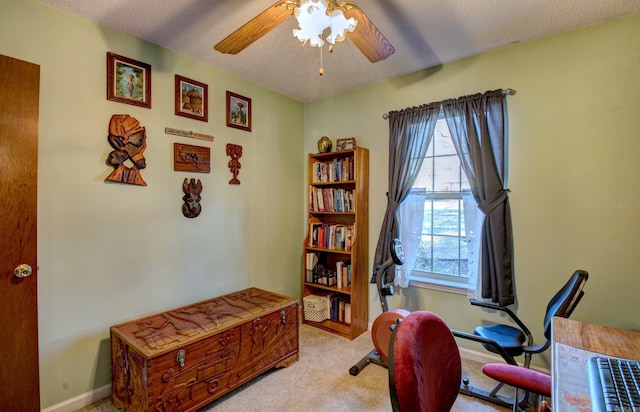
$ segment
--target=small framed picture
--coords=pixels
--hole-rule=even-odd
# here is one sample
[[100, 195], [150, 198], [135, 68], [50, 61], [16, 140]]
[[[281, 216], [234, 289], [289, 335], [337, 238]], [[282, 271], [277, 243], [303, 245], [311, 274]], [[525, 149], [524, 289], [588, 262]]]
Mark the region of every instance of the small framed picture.
[[206, 122], [208, 121], [208, 87], [206, 84], [175, 74], [175, 113], [176, 115], [190, 118]]
[[336, 144], [336, 150], [339, 151], [352, 150], [356, 148], [356, 139], [354, 138], [340, 138], [342, 139], [337, 139]]
[[251, 118], [252, 114], [251, 107], [251, 99], [234, 93], [227, 90], [226, 95], [226, 126], [236, 128], [247, 131], [251, 131]]
[[122, 56], [107, 51], [107, 99], [113, 101], [151, 109], [151, 66], [147, 64]]

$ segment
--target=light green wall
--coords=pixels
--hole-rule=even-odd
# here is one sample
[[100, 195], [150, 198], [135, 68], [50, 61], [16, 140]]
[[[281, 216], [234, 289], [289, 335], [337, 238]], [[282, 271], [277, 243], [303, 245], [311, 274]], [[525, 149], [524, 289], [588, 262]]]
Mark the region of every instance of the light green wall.
[[[638, 249], [640, 242], [640, 26], [640, 14], [629, 17], [526, 43], [516, 44], [484, 54], [386, 81], [307, 105], [305, 109], [305, 151], [316, 151], [316, 140], [324, 134], [335, 138], [356, 136], [358, 144], [370, 149], [370, 263], [372, 261], [386, 203], [388, 155], [388, 125], [381, 115], [389, 111], [499, 88], [515, 88], [518, 94], [508, 97], [509, 127], [509, 182], [513, 222], [517, 303], [515, 309], [540, 342], [542, 334], [542, 321], [547, 302], [577, 268], [590, 271], [585, 297], [572, 317], [584, 321], [640, 331], [640, 316]], [[469, 305], [465, 296], [408, 287], [390, 300], [390, 306], [434, 311], [444, 317], [453, 328], [469, 331], [483, 322], [499, 320], [496, 315]], [[381, 311], [375, 287], [370, 286], [370, 320]]]
[[[305, 224], [290, 217], [302, 215], [304, 203], [303, 104], [196, 61], [31, 0], [2, 0], [0, 19], [0, 53], [41, 65], [38, 184], [39, 325], [42, 407], [46, 407], [109, 384], [109, 325], [251, 286], [255, 286], [296, 297], [300, 296], [300, 250]], [[147, 131], [146, 168], [141, 172], [147, 187], [103, 183], [112, 169], [104, 163], [111, 149], [106, 139], [110, 115], [125, 113], [137, 118]], [[106, 55], [107, 50], [152, 65], [152, 110], [106, 100]], [[209, 123], [174, 116], [174, 74], [201, 81], [209, 86]], [[174, 142], [211, 147], [211, 174], [175, 172], [172, 164]], [[225, 90], [230, 90], [252, 99], [253, 129], [252, 133], [225, 127]], [[182, 180], [187, 177], [202, 179], [202, 214], [193, 220], [182, 217]], [[227, 142], [242, 145], [240, 185], [229, 185], [230, 175], [225, 148]], [[216, 136], [214, 142], [183, 138], [163, 133], [168, 126]]]
[[[591, 271], [586, 295], [573, 317], [585, 321], [639, 330], [635, 250], [640, 234], [638, 181], [640, 176], [638, 121], [640, 110], [640, 16], [634, 16], [536, 41], [514, 45], [482, 55], [394, 79], [304, 106], [294, 101], [196, 61], [30, 0], [4, 0], [0, 17], [0, 53], [41, 65], [39, 176], [39, 310], [42, 407], [47, 407], [109, 383], [108, 325], [249, 286], [255, 286], [298, 297], [300, 292], [300, 246], [304, 233], [306, 152], [315, 152], [319, 136], [356, 137], [360, 145], [370, 148], [370, 259], [371, 263], [386, 201], [388, 128], [382, 114], [392, 110], [501, 87], [517, 89], [517, 95], [508, 98], [510, 129], [510, 182], [514, 227], [518, 302], [517, 311], [539, 337], [545, 303], [576, 267]], [[104, 184], [110, 169], [104, 162], [110, 150], [106, 137], [109, 117], [118, 113], [132, 114], [148, 129], [147, 168], [142, 172], [148, 187]], [[105, 100], [105, 55], [108, 50], [152, 65], [153, 108], [149, 110]], [[471, 307], [463, 296], [411, 288], [402, 291], [390, 301], [392, 306], [432, 310], [442, 315], [455, 328], [467, 330], [496, 316]], [[201, 81], [209, 85], [210, 107], [208, 124], [174, 115], [173, 100], [174, 73]], [[211, 147], [212, 173], [197, 175], [172, 171], [172, 143], [177, 142]], [[253, 98], [253, 133], [227, 128], [224, 121], [225, 89]], [[180, 214], [183, 178], [200, 178], [204, 184], [202, 215], [190, 221]], [[241, 186], [230, 186], [225, 143], [243, 145]], [[213, 143], [165, 135], [163, 127], [175, 127], [216, 136]], [[369, 296], [371, 321], [381, 311], [373, 286]], [[301, 216], [297, 224], [290, 216]]]

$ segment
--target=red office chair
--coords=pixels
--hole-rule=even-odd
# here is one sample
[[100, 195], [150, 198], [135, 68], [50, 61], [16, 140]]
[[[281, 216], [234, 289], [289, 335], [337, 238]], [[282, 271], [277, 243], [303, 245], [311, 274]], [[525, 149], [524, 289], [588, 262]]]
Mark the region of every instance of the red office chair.
[[461, 360], [457, 344], [447, 324], [439, 317], [433, 313], [425, 311], [415, 311], [400, 320], [393, 333], [389, 349], [389, 384], [392, 407], [394, 412], [444, 412], [450, 410], [457, 396], [461, 378]]

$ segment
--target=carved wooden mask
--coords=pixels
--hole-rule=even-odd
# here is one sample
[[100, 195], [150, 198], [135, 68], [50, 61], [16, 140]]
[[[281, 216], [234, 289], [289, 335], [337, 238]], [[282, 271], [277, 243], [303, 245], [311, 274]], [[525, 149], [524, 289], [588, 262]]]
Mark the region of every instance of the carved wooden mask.
[[198, 216], [201, 211], [201, 207], [200, 203], [201, 199], [200, 193], [202, 192], [203, 188], [200, 180], [193, 179], [193, 178], [189, 180], [185, 177], [183, 184], [183, 192], [185, 193], [183, 197], [184, 204], [182, 208], [183, 215], [188, 218], [194, 218]]

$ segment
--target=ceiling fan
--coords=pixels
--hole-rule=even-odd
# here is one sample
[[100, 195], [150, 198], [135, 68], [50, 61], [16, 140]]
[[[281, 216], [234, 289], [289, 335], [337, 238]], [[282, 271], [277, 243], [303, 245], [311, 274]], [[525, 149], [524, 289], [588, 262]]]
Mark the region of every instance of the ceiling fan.
[[216, 51], [227, 54], [237, 54], [282, 23], [294, 14], [300, 26], [300, 30], [293, 30], [293, 34], [304, 44], [308, 41], [311, 46], [320, 47], [325, 43], [321, 37], [325, 29], [330, 29], [331, 33], [326, 39], [332, 46], [335, 41], [342, 41], [346, 35], [363, 54], [373, 63], [386, 59], [394, 53], [395, 49], [355, 3], [351, 1], [344, 1], [339, 3], [335, 0], [279, 0], [213, 47]]

